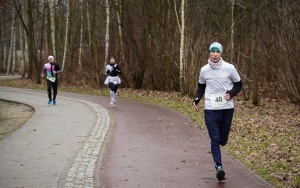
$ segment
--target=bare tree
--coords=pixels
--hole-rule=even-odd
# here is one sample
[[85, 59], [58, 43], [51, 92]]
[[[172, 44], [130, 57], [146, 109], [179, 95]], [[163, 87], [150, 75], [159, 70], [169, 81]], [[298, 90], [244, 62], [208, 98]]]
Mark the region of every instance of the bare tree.
[[[24, 50], [22, 50], [22, 55], [24, 62], [24, 69], [26, 64], [27, 65], [29, 64], [28, 51], [28, 36], [24, 33], [24, 29], [22, 26], [22, 35], [24, 39]], [[22, 16], [23, 15], [25, 15], [23, 17], [25, 23], [27, 23], [28, 18], [28, 14], [25, 12], [26, 2], [25, 1], [23, 7], [20, 11]], [[23, 71], [22, 76], [22, 78], [25, 78], [25, 71]], [[22, 47], [23, 49], [23, 44]], [[23, 13], [22, 15], [22, 11]]]
[[272, 20], [271, 31], [276, 31], [272, 33], [274, 37], [269, 39], [272, 47], [270, 51], [271, 51], [271, 57], [274, 57], [274, 61], [278, 82], [284, 86], [285, 90], [285, 94], [293, 103], [300, 104], [300, 73], [298, 60], [300, 57], [299, 51], [300, 45], [298, 38], [300, 37], [299, 26], [299, 21], [300, 17], [299, 14], [293, 14], [300, 10], [299, 3], [292, 1], [278, 1], [275, 6], [275, 10], [271, 16]]
[[[299, 15], [294, 13], [300, 10], [299, 4], [291, 0], [281, 1], [238, 1], [234, 0], [224, 1], [215, 10], [214, 1], [168, 1], [155, 0], [151, 1], [127, 1], [121, 0], [107, 1], [84, 0], [66, 1], [49, 0], [45, 1], [31, 0], [12, 0], [12, 4], [16, 9], [25, 33], [22, 45], [27, 52], [25, 65], [29, 64], [28, 75], [30, 79], [38, 79], [34, 77], [40, 69], [43, 53], [50, 52], [57, 56], [61, 57], [64, 68], [76, 63], [75, 69], [85, 71], [75, 78], [80, 79], [85, 76], [88, 84], [100, 83], [102, 69], [110, 52], [114, 52], [119, 57], [126, 74], [122, 75], [127, 87], [171, 91], [178, 91], [182, 93], [191, 95], [195, 87], [195, 82], [199, 73], [199, 69], [207, 60], [207, 46], [213, 41], [219, 41], [225, 46], [223, 56], [238, 67], [244, 83], [245, 99], [250, 98], [255, 105], [259, 103], [259, 92], [270, 90], [267, 84], [271, 83], [281, 88], [275, 93], [282, 93], [284, 89], [289, 93], [289, 98], [294, 101], [298, 101], [299, 85], [299, 72], [293, 57], [299, 57], [297, 53], [292, 50], [291, 45], [298, 49], [299, 27]], [[12, 32], [8, 31], [11, 25], [11, 14], [7, 14], [8, 9], [1, 8], [1, 62], [1, 70], [7, 72], [7, 61]], [[40, 7], [45, 7], [47, 23], [43, 24], [43, 14]], [[21, 4], [26, 9], [18, 14], [18, 8]], [[278, 48], [275, 54], [273, 48], [275, 43]], [[286, 56], [288, 50], [294, 56]], [[230, 11], [232, 16], [223, 16]], [[267, 66], [271, 62], [274, 67]], [[47, 43], [42, 43], [45, 37]], [[12, 53], [8, 59], [12, 59]], [[9, 70], [13, 67], [11, 63]], [[35, 56], [39, 56], [38, 61]], [[74, 80], [70, 79], [70, 84]]]
[[80, 34], [79, 49], [78, 59], [79, 71], [83, 70], [82, 69], [82, 52], [83, 36], [83, 1], [81, 0], [80, 3]]
[[185, 76], [184, 73], [185, 61], [184, 57], [185, 57], [185, 23], [185, 0], [181, 0], [181, 24], [180, 31], [181, 35], [180, 50], [180, 90], [181, 94], [184, 94], [185, 90], [184, 88], [185, 84], [184, 80]]
[[14, 48], [15, 34], [15, 16], [14, 11], [15, 10], [11, 9], [12, 20], [11, 27], [11, 33], [10, 46], [9, 53], [7, 61], [7, 69], [6, 74], [8, 75], [10, 72], [12, 62], [13, 58], [12, 58], [14, 51], [13, 52]]
[[[92, 36], [91, 35], [92, 32], [91, 31], [91, 27], [90, 24], [91, 26], [90, 20], [91, 22], [89, 12], [90, 11], [87, 11], [87, 22], [88, 36], [88, 43], [91, 47]], [[87, 10], [90, 10], [89, 9], [89, 1], [87, 0], [86, 2], [86, 6]]]
[[[17, 0], [13, 0], [13, 5], [16, 11], [24, 29], [26, 34], [28, 45], [28, 59], [29, 65], [28, 78], [29, 78], [36, 81], [37, 84], [41, 83], [40, 72], [40, 65], [37, 58], [37, 51], [35, 37], [35, 29], [33, 11], [33, 5], [37, 5], [32, 1], [34, 0], [30, 0], [26, 1], [26, 10], [27, 16], [22, 15], [22, 4]], [[26, 19], [23, 18], [26, 17]]]
[[54, 35], [56, 35], [55, 26], [55, 11], [54, 13], [55, 0], [48, 0], [49, 7], [50, 17], [50, 28], [51, 34], [52, 50], [52, 55], [56, 56], [56, 39], [55, 41], [56, 36]]
[[[16, 60], [16, 25], [14, 20], [13, 23], [14, 21], [14, 26], [12, 28], [12, 37], [13, 35], [12, 40], [13, 40], [12, 43], [12, 65], [11, 72], [13, 76], [15, 74]], [[13, 11], [13, 18], [15, 18], [15, 11]]]
[[65, 28], [66, 26], [65, 30], [65, 34], [64, 49], [62, 64], [62, 69], [64, 69], [66, 58], [68, 42], [69, 25], [69, 16], [70, 12], [69, 8], [70, 10], [69, 5], [70, 7], [69, 2], [69, 0], [66, 0], [66, 7], [67, 11], [66, 13]]
[[108, 62], [107, 63], [108, 58], [109, 44], [109, 38], [110, 34], [109, 36], [110, 19], [110, 13], [109, 8], [110, 10], [109, 1], [107, 0], [105, 1], [106, 13], [106, 25], [105, 40], [105, 55], [104, 68], [105, 66]]
[[[100, 68], [99, 61], [99, 46], [98, 29], [97, 24], [99, 20], [99, 19], [97, 16], [97, 5], [95, 1], [89, 1], [89, 6], [88, 10], [89, 16], [90, 33], [89, 34], [91, 38], [90, 43], [90, 56], [91, 66], [90, 75], [96, 76], [94, 80], [96, 80], [97, 85], [99, 85], [100, 81], [99, 73], [100, 75], [99, 66]], [[92, 77], [90, 76], [90, 79], [95, 77]]]
[[234, 56], [234, 33], [235, 21], [234, 14], [235, 0], [230, 0], [232, 1], [231, 8], [231, 23], [232, 21], [231, 26], [231, 37], [230, 35], [231, 41], [231, 49], [230, 62], [233, 62]]
[[2, 45], [1, 56], [2, 56], [1, 59], [2, 61], [0, 63], [0, 71], [3, 69], [1, 68], [6, 69], [5, 63], [6, 61], [6, 48], [7, 50], [6, 41], [5, 43], [6, 38], [4, 33], [5, 29], [4, 31], [4, 25], [2, 12], [0, 12], [1, 24], [1, 47]]
[[251, 45], [250, 43], [251, 49], [250, 59], [251, 63], [252, 77], [253, 82], [252, 87], [252, 102], [254, 105], [258, 105], [259, 104], [258, 89], [258, 80], [257, 61], [257, 51], [258, 35], [257, 37], [258, 30], [258, 26], [259, 22], [258, 17], [258, 9], [255, 9], [257, 4], [253, 2], [248, 8], [250, 9], [249, 13], [251, 18], [250, 25], [250, 37]]
[[[123, 34], [122, 25], [120, 13], [122, 9], [122, 4], [118, 2], [120, 0], [116, 0], [116, 5], [118, 8], [116, 12], [117, 14], [117, 18], [118, 28], [119, 36], [120, 52], [120, 59], [121, 65], [125, 60], [124, 49], [123, 38]], [[123, 72], [126, 72], [126, 70], [123, 70]]]
[[20, 56], [20, 73], [22, 76], [22, 78], [25, 78], [25, 63], [24, 56], [25, 58], [24, 41], [23, 43], [24, 39], [24, 34], [23, 29], [20, 24], [19, 30], [19, 34], [20, 48], [21, 53]]

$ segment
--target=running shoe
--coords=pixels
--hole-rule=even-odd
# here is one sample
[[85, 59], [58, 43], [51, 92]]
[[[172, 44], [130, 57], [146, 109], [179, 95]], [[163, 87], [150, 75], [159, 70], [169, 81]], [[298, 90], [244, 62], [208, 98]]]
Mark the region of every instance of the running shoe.
[[56, 105], [56, 100], [53, 100], [53, 105]]
[[114, 106], [115, 103], [112, 101], [110, 101], [110, 105], [113, 106]]
[[48, 102], [48, 104], [51, 104], [52, 100], [50, 99]]
[[225, 179], [225, 173], [222, 167], [223, 166], [216, 166], [216, 172], [217, 170], [216, 176], [219, 181], [221, 181]]

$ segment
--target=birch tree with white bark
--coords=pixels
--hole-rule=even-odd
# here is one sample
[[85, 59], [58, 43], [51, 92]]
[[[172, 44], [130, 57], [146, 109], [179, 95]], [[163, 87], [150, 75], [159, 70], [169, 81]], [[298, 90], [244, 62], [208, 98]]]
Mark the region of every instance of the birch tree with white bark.
[[55, 12], [54, 13], [55, 0], [48, 0], [50, 15], [50, 25], [52, 46], [52, 55], [56, 56], [56, 49], [55, 34], [55, 22], [54, 18]]
[[181, 24], [180, 31], [181, 35], [180, 50], [180, 90], [181, 94], [184, 94], [185, 91], [184, 86], [184, 74], [185, 60], [184, 62], [185, 52], [184, 54], [185, 50], [185, 0], [182, 0], [181, 3]]
[[234, 30], [235, 24], [234, 15], [235, 0], [232, 0], [231, 5], [231, 38], [230, 36], [231, 40], [230, 39], [231, 43], [231, 54], [230, 58], [231, 62], [233, 62], [234, 56], [234, 33], [235, 35]]
[[83, 1], [81, 0], [80, 3], [80, 33], [79, 48], [78, 61], [79, 71], [83, 70], [82, 69], [82, 51], [83, 35]]
[[125, 58], [124, 55], [124, 51], [123, 36], [122, 25], [121, 20], [120, 13], [122, 9], [122, 7], [121, 3], [117, 2], [120, 0], [116, 0], [116, 4], [118, 8], [117, 13], [118, 30], [119, 34], [120, 50], [120, 61], [121, 63], [124, 62]]
[[64, 52], [62, 62], [62, 69], [64, 69], [66, 58], [68, 42], [69, 25], [69, 17], [70, 13], [68, 12], [70, 12], [69, 8], [70, 10], [69, 0], [66, 0], [65, 4], [66, 6], [66, 11], [67, 9], [66, 13], [65, 28], [66, 26], [65, 31], [65, 35], [64, 48]]
[[106, 26], [105, 41], [105, 55], [104, 68], [108, 62], [107, 63], [109, 48], [109, 35], [110, 19], [110, 14], [109, 10], [110, 6], [109, 5], [109, 1], [107, 0], [105, 1], [106, 13]]
[[[23, 40], [24, 38], [24, 51], [23, 48], [23, 44], [22, 46], [22, 50], [21, 48], [22, 54], [22, 55], [24, 62], [24, 69], [25, 69], [25, 65], [28, 65], [29, 64], [28, 49], [28, 38], [26, 34], [25, 35], [25, 31], [23, 27], [22, 30], [22, 35], [24, 35]], [[29, 2], [24, 2], [23, 8], [22, 10], [24, 17], [23, 15], [24, 22], [28, 23], [28, 15], [26, 11], [25, 12], [26, 3], [27, 3]], [[25, 70], [22, 73], [22, 78], [25, 78]]]

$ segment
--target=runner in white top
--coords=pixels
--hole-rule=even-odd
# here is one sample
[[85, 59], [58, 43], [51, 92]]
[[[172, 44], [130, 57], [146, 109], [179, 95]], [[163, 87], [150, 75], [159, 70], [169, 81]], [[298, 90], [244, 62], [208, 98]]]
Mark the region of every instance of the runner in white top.
[[199, 102], [204, 94], [205, 101], [204, 114], [206, 126], [208, 130], [209, 135], [211, 139], [211, 150], [217, 172], [217, 177], [219, 181], [224, 180], [225, 178], [225, 171], [224, 173], [221, 157], [220, 145], [225, 146], [227, 143], [229, 134], [233, 115], [234, 111], [234, 104], [233, 97], [237, 95], [242, 88], [242, 82], [240, 77], [237, 71], [233, 65], [226, 62], [222, 59], [221, 55], [223, 51], [223, 48], [221, 44], [217, 42], [215, 42], [210, 45], [209, 50], [209, 59], [207, 64], [201, 68], [200, 73], [197, 92], [196, 92], [193, 104], [196, 109]]
[[205, 93], [205, 109], [213, 110], [214, 109], [227, 109], [234, 108], [234, 103], [232, 99], [228, 100], [224, 100], [224, 97], [227, 92], [233, 88], [234, 82], [238, 82], [241, 80], [239, 75], [233, 65], [228, 63], [221, 59], [221, 66], [217, 68], [213, 69], [212, 69], [210, 65], [208, 64], [203, 67], [202, 68], [200, 73], [199, 82], [201, 84], [206, 84]]

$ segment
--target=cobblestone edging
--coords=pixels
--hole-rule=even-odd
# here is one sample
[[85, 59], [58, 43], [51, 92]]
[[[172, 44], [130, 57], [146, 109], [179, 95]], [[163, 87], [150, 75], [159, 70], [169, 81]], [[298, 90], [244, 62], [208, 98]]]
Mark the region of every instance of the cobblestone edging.
[[[96, 119], [95, 124], [92, 130], [89, 136], [88, 134], [84, 145], [75, 158], [74, 162], [72, 164], [70, 169], [66, 171], [66, 175], [64, 183], [61, 187], [68, 188], [95, 188], [94, 177], [94, 173], [105, 138], [108, 133], [109, 127], [111, 122], [110, 117], [108, 112], [105, 108], [100, 105], [93, 102], [71, 98], [58, 96], [57, 98], [60, 98], [65, 100], [69, 100], [82, 103], [86, 105], [92, 109], [96, 115]], [[19, 91], [17, 92], [36, 95], [40, 95], [44, 96], [46, 94], [37, 93], [26, 91]]]
[[94, 172], [98, 158], [99, 158], [101, 148], [104, 140], [108, 132], [110, 124], [110, 118], [107, 110], [100, 105], [92, 102], [87, 101], [68, 98], [60, 97], [61, 98], [69, 100], [72, 100], [83, 103], [91, 107], [96, 113], [97, 121], [96, 119], [96, 124], [93, 129], [91, 133], [88, 137], [85, 144], [78, 154], [73, 163], [71, 167], [67, 173], [64, 188], [94, 188]]

